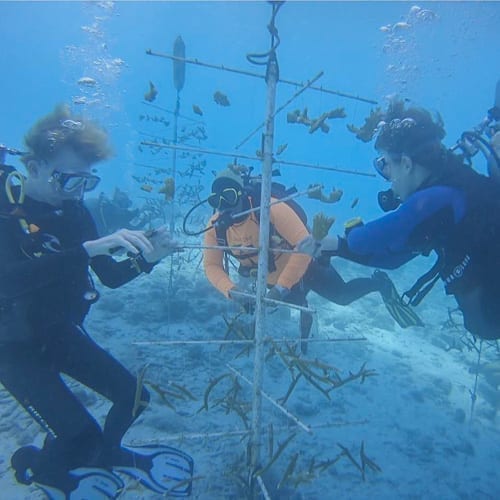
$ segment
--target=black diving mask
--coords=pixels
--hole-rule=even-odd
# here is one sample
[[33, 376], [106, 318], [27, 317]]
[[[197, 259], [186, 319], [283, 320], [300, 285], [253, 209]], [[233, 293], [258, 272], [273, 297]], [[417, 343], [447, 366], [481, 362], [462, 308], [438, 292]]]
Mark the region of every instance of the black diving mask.
[[57, 183], [61, 191], [65, 193], [73, 193], [78, 190], [82, 190], [84, 192], [88, 192], [94, 190], [100, 182], [101, 178], [93, 174], [81, 173], [63, 173], [56, 170], [52, 173], [51, 178]]
[[210, 206], [215, 209], [219, 210], [223, 210], [235, 207], [238, 203], [242, 194], [242, 191], [234, 188], [226, 188], [219, 192], [214, 192], [210, 194], [207, 200]]
[[384, 155], [381, 155], [373, 160], [373, 165], [377, 173], [387, 181], [391, 180], [390, 179], [388, 175], [385, 171], [385, 169], [387, 165], [387, 161]]

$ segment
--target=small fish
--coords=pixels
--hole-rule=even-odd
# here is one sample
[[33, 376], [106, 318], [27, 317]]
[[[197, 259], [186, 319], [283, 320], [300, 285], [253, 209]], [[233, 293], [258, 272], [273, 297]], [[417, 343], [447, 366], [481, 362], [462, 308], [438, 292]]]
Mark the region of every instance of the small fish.
[[289, 144], [286, 143], [279, 145], [278, 149], [277, 147], [276, 155], [280, 155], [282, 153], [287, 149], [288, 145]]
[[153, 186], [152, 186], [148, 184], [143, 184], [145, 185], [141, 185], [140, 189], [149, 193], [151, 193], [153, 190]]
[[155, 100], [158, 93], [158, 92], [154, 84], [150, 81], [149, 84], [149, 91], [144, 94], [144, 99], [149, 102], [153, 102]]
[[192, 108], [194, 113], [200, 116], [203, 116], [203, 112], [201, 108], [198, 105], [194, 104], [193, 103]]
[[350, 208], [352, 209], [356, 207], [359, 201], [359, 199], [357, 196], [352, 202]]
[[225, 107], [230, 106], [230, 103], [228, 97], [220, 91], [216, 91], [213, 96], [215, 103]]
[[91, 86], [95, 86], [97, 82], [96, 81], [96, 80], [90, 77], [83, 77], [79, 79], [77, 83], [80, 85]]

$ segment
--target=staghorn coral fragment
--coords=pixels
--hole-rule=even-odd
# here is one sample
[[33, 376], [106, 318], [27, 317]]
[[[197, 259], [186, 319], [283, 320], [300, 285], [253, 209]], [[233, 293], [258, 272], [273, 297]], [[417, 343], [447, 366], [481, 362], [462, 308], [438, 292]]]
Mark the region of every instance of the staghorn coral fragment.
[[328, 119], [343, 118], [345, 118], [347, 116], [343, 107], [339, 107], [341, 108], [336, 108], [326, 113]]
[[290, 477], [293, 473], [295, 469], [297, 461], [299, 456], [299, 452], [296, 452], [292, 457], [281, 479], [278, 483], [276, 489], [278, 490], [288, 481]]
[[141, 396], [144, 385], [144, 380], [145, 374], [148, 366], [147, 362], [139, 371], [137, 378], [135, 394], [134, 400], [134, 404], [132, 410], [132, 417], [135, 418], [138, 412], [141, 407], [146, 407], [148, 403], [145, 401], [141, 400]]
[[173, 201], [175, 192], [175, 181], [173, 177], [167, 177], [164, 181], [164, 185], [159, 189], [159, 193], [164, 194], [165, 198], [165, 201], [169, 202]]
[[279, 145], [276, 151], [276, 155], [278, 156], [286, 150], [288, 146], [288, 143], [284, 143], [284, 144]]
[[349, 131], [355, 134], [358, 139], [366, 143], [371, 141], [374, 135], [376, 130], [379, 123], [382, 119], [384, 115], [383, 111], [379, 106], [377, 108], [371, 111], [369, 116], [365, 118], [364, 124], [359, 128], [352, 124], [348, 124], [347, 127]]
[[[322, 191], [322, 185], [318, 189], [308, 193], [308, 198], [316, 199], [325, 203], [334, 203], [338, 202], [341, 198], [343, 194], [343, 190], [333, 188], [329, 195], [327, 197]], [[308, 189], [315, 187], [314, 185], [310, 185]]]

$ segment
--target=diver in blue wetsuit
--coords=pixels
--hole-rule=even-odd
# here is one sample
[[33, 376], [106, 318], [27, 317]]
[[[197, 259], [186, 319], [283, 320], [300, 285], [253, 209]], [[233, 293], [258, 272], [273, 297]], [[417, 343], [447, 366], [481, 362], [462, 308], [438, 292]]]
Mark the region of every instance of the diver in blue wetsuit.
[[[480, 174], [464, 163], [464, 157], [446, 148], [442, 143], [445, 133], [442, 121], [421, 108], [405, 108], [401, 101], [392, 104], [378, 126], [375, 147], [380, 155], [374, 162], [375, 169], [391, 184], [391, 189], [378, 195], [382, 208], [390, 212], [382, 218], [350, 228], [344, 236], [328, 237], [320, 242], [313, 242], [310, 237], [299, 245], [300, 249], [313, 255], [336, 255], [362, 264], [389, 269], [397, 268], [419, 255], [428, 255], [434, 251], [438, 258], [432, 269], [419, 279], [405, 295], [408, 303], [417, 305], [439, 277], [444, 281], [446, 293], [454, 296], [463, 315], [465, 326], [474, 336], [485, 339], [499, 339], [500, 334], [500, 185], [494, 179]], [[490, 146], [488, 151], [490, 170], [499, 169], [498, 152]], [[497, 127], [500, 116], [500, 109], [492, 108], [490, 123]]]
[[[124, 435], [148, 404], [149, 393], [126, 368], [107, 351], [94, 342], [84, 328], [84, 319], [98, 296], [89, 273], [89, 266], [105, 286], [116, 288], [151, 270], [164, 257], [172, 253], [174, 245], [164, 227], [153, 233], [123, 229], [99, 238], [93, 218], [82, 202], [84, 193], [93, 190], [100, 180], [90, 168], [110, 156], [106, 133], [94, 123], [72, 115], [67, 107], [60, 106], [36, 123], [24, 138], [28, 150], [20, 157], [27, 170], [27, 177], [6, 164], [0, 166], [0, 382], [47, 434], [43, 447], [23, 446], [14, 453], [11, 464], [18, 483], [38, 485], [50, 498], [88, 498], [93, 500], [115, 498], [120, 494], [123, 484], [116, 471], [131, 475], [158, 494], [172, 490], [179, 496], [189, 495], [192, 459], [179, 451], [168, 447], [126, 448], [120, 444]], [[100, 425], [60, 375], [68, 375], [112, 402], [104, 424]], [[130, 256], [117, 261], [110, 255], [122, 249]], [[0, 153], [19, 154], [0, 145]], [[175, 487], [180, 480], [184, 485]]]

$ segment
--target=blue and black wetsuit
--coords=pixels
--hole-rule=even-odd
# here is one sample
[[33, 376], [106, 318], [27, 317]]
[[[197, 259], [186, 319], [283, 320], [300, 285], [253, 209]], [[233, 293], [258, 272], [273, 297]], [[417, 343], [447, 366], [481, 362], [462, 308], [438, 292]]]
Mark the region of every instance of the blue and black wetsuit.
[[[47, 437], [43, 450], [36, 455], [36, 464], [30, 464], [31, 469], [50, 476], [62, 468], [67, 470], [84, 465], [105, 466], [113, 450], [119, 448], [122, 437], [144, 408], [142, 405], [133, 416], [137, 379], [106, 351], [97, 345], [83, 329], [82, 324], [96, 293], [89, 276], [89, 265], [105, 286], [116, 288], [138, 276], [141, 271], [149, 272], [153, 266], [143, 261], [128, 259], [119, 262], [108, 256], [98, 256], [90, 259], [82, 245], [84, 241], [98, 239], [95, 225], [88, 211], [79, 203], [69, 203], [59, 210], [49, 205], [26, 198], [21, 207], [25, 220], [39, 229], [29, 235], [22, 231], [17, 216], [8, 215], [9, 205], [0, 215], [0, 312], [2, 324], [0, 328], [0, 382], [47, 432]], [[61, 374], [65, 374], [97, 392], [113, 403], [102, 428], [61, 378]], [[140, 400], [147, 402], [150, 396], [143, 388]]]
[[438, 184], [422, 188], [413, 194], [396, 210], [379, 219], [354, 228], [341, 238], [337, 255], [362, 264], [389, 269], [397, 268], [418, 255], [428, 255], [433, 249], [441, 258], [439, 273], [445, 284], [446, 292], [454, 295], [464, 315], [464, 323], [468, 330], [478, 337], [492, 339], [500, 338], [500, 272], [498, 264], [500, 257], [500, 190], [489, 179], [463, 166]]

